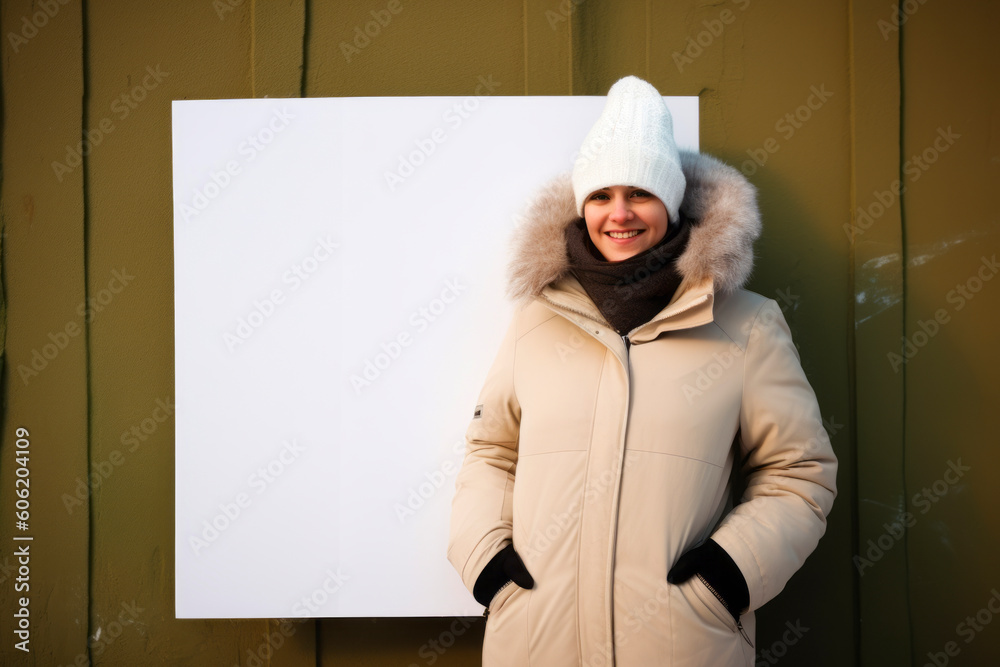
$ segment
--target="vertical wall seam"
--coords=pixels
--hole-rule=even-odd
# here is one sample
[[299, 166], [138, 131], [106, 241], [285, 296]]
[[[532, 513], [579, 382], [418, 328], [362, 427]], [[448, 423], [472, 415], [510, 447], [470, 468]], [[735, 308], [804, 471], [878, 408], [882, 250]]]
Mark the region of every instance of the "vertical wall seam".
[[574, 60], [575, 56], [574, 49], [574, 38], [575, 32], [574, 27], [580, 20], [580, 15], [587, 10], [588, 5], [577, 6], [577, 11], [571, 13], [567, 25], [567, 34], [566, 32], [567, 46], [568, 88], [568, 95], [575, 95], [574, 84]]
[[646, 0], [645, 5], [645, 62], [644, 66], [645, 70], [643, 78], [647, 81], [651, 79], [650, 72], [651, 40], [651, 27], [652, 17], [651, 4], [650, 0]]
[[[6, 287], [8, 283], [6, 272], [7, 263], [6, 222], [4, 202], [3, 177], [6, 156], [2, 149], [6, 146], [6, 81], [3, 76], [4, 68], [0, 66], [0, 424], [5, 434], [8, 422], [10, 397], [9, 368], [6, 343], [7, 321], [6, 303], [7, 299]], [[2, 439], [0, 439], [0, 451], [2, 451]]]
[[250, 72], [251, 98], [256, 98], [256, 77], [257, 73], [255, 56], [256, 57], [255, 49], [256, 43], [256, 23], [255, 19], [256, 13], [256, 0], [249, 3], [250, 19]]
[[[906, 175], [904, 171], [905, 159], [905, 81], [904, 58], [904, 30], [906, 17], [903, 2], [897, 5], [898, 45], [899, 123], [899, 182], [904, 184]], [[906, 189], [899, 193], [900, 219], [901, 303], [901, 353], [905, 352], [903, 341], [907, 340], [908, 266], [908, 252], [906, 214]], [[905, 361], [901, 366], [901, 383], [902, 387], [901, 404], [902, 408], [901, 441], [901, 456], [900, 463], [901, 471], [902, 505], [904, 513], [908, 511], [907, 472], [907, 405], [908, 365]], [[903, 530], [904, 587], [910, 650], [910, 655], [917, 659], [914, 632], [913, 613], [910, 596], [911, 579], [910, 568], [909, 531]]]
[[523, 83], [524, 81], [523, 95], [528, 95], [529, 86], [528, 85], [529, 71], [528, 48], [528, 0], [523, 0], [522, 5], [522, 29], [523, 51]]
[[[857, 129], [857, 92], [856, 69], [857, 57], [854, 24], [854, 2], [849, 2], [848, 7], [848, 30], [849, 124], [852, 139], [849, 143], [850, 182], [848, 219], [852, 221], [848, 253], [848, 283], [849, 289], [847, 345], [848, 363], [847, 367], [848, 385], [849, 422], [851, 426], [849, 446], [852, 463], [851, 476], [854, 492], [850, 498], [851, 549], [854, 554], [860, 553], [860, 484], [858, 443], [859, 439], [857, 393], [857, 314], [856, 310], [857, 276], [856, 268], [857, 252], [856, 212], [858, 208]], [[853, 627], [855, 664], [861, 666], [861, 574], [856, 568], [852, 568]]]
[[3, 75], [3, 68], [0, 66], [0, 425], [6, 428], [7, 420], [7, 412], [6, 408], [9, 401], [9, 385], [6, 380], [5, 366], [8, 359], [6, 345], [7, 319], [6, 303], [7, 299], [6, 288], [7, 283], [5, 254], [7, 249], [6, 238], [6, 221], [4, 213], [3, 185], [4, 159], [3, 149], [6, 131], [5, 81]]
[[[311, 0], [303, 0], [302, 31], [300, 66], [300, 87], [299, 94], [300, 98], [308, 98], [307, 91], [308, 59], [311, 21]], [[314, 632], [314, 659], [315, 667], [323, 667], [322, 639], [323, 629], [322, 625], [323, 619], [317, 617], [313, 620]]]
[[[87, 564], [88, 593], [86, 628], [87, 632], [86, 651], [89, 665], [95, 663], [90, 639], [93, 635], [95, 588], [93, 565], [95, 561], [94, 546], [95, 527], [94, 504], [94, 496], [89, 494], [87, 508], [88, 525]], [[81, 140], [85, 140], [89, 122], [90, 82], [89, 38], [89, 0], [81, 0], [81, 70], [82, 84], [81, 107]], [[91, 330], [89, 322], [84, 318], [83, 326], [85, 365], [86, 456], [87, 479], [90, 480], [93, 436], [91, 353], [92, 347], [90, 334]], [[89, 184], [90, 160], [88, 152], [82, 156], [81, 172], [82, 184], [82, 214], [83, 280], [84, 302], [89, 304]]]
[[303, 0], [303, 22], [302, 45], [300, 89], [300, 97], [304, 98], [307, 97], [307, 77], [311, 14], [311, 0]]
[[314, 618], [315, 627], [314, 631], [315, 637], [315, 667], [323, 667], [322, 638], [322, 618]]

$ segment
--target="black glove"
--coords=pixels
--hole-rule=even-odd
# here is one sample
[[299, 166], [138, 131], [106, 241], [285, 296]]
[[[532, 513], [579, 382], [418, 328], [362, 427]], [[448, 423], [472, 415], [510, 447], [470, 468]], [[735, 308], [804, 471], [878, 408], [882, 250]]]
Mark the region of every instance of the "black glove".
[[520, 587], [528, 589], [533, 588], [534, 582], [520, 557], [514, 549], [513, 544], [509, 544], [493, 557], [480, 574], [474, 586], [473, 593], [475, 599], [487, 608], [496, 594], [507, 582], [512, 581]]
[[738, 566], [728, 553], [710, 537], [706, 542], [683, 554], [667, 575], [667, 581], [672, 584], [680, 584], [699, 573], [723, 599], [723, 603], [737, 622], [740, 614], [749, 604], [749, 592], [747, 584]]

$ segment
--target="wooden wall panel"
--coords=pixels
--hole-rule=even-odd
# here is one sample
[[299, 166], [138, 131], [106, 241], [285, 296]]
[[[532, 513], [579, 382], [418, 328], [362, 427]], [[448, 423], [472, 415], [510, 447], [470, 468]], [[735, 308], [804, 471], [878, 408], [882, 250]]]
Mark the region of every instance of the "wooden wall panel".
[[[939, 308], [954, 308], [947, 290], [971, 277], [990, 250], [997, 226], [987, 197], [997, 179], [998, 50], [990, 41], [1000, 22], [995, 2], [904, 3], [902, 28], [889, 5], [866, 2], [759, 0], [469, 2], [378, 0], [367, 4], [302, 0], [197, 0], [137, 3], [10, 0], [0, 7], [3, 106], [0, 199], [3, 299], [3, 429], [0, 435], [0, 506], [13, 509], [15, 427], [28, 426], [32, 443], [32, 655], [0, 647], [3, 664], [94, 664], [478, 665], [483, 619], [330, 619], [283, 626], [276, 621], [178, 621], [173, 618], [173, 287], [170, 100], [317, 96], [473, 94], [480, 76], [499, 82], [495, 95], [604, 94], [617, 77], [636, 73], [667, 94], [700, 95], [702, 149], [739, 167], [758, 188], [765, 227], [750, 288], [778, 300], [788, 319], [841, 462], [838, 497], [822, 545], [778, 598], [758, 612], [758, 658], [764, 661], [790, 622], [811, 628], [780, 661], [782, 665], [907, 664], [944, 648], [964, 615], [979, 612], [999, 577], [993, 556], [1000, 537], [989, 514], [997, 495], [995, 441], [985, 417], [997, 399], [996, 296], [991, 282], [902, 368], [887, 360]], [[960, 458], [972, 468], [929, 513], [885, 549], [887, 527], [916, 509], [912, 494], [944, 475], [942, 465]], [[962, 137], [904, 194], [882, 202], [893, 182], [906, 177], [907, 158], [932, 144], [937, 129], [951, 125]], [[960, 650], [970, 665], [997, 653], [995, 634], [984, 630]], [[14, 609], [13, 556], [0, 551], [0, 606]], [[66, 158], [83, 135], [90, 139], [87, 155]], [[0, 536], [9, 545], [16, 530], [5, 517]], [[0, 624], [11, 637], [10, 614]]]
[[902, 196], [905, 233], [903, 251], [906, 264], [904, 332], [894, 347], [900, 376], [905, 378], [905, 458], [901, 469], [905, 476], [907, 509], [913, 517], [906, 542], [912, 653], [918, 661], [970, 665], [992, 664], [1000, 654], [1000, 634], [994, 626], [1000, 606], [1000, 530], [995, 511], [1000, 502], [996, 471], [1000, 469], [1000, 440], [991, 419], [1000, 400], [1000, 353], [996, 334], [1000, 321], [1000, 219], [990, 195], [1000, 190], [1000, 94], [993, 82], [1000, 80], [1000, 49], [995, 38], [1000, 22], [1000, 6], [987, 0], [963, 0], [945, 5], [932, 3], [904, 5], [902, 48], [903, 93], [902, 176], [908, 188]]
[[[878, 541], [904, 510], [905, 487], [902, 473], [904, 384], [885, 362], [885, 351], [894, 345], [902, 333], [903, 266], [902, 261], [903, 226], [900, 205], [883, 206], [874, 193], [890, 188], [900, 175], [900, 103], [899, 34], [879, 30], [879, 21], [891, 16], [884, 7], [869, 2], [853, 2], [852, 9], [852, 155], [853, 188], [851, 206], [844, 220], [853, 245], [854, 324], [855, 354], [853, 361], [857, 464], [856, 528], [853, 563], [859, 594], [856, 620], [862, 664], [910, 664], [910, 644], [904, 547], [872, 550], [868, 540]], [[884, 547], [892, 536], [882, 538]]]
[[[0, 607], [3, 611], [0, 662], [7, 664], [68, 664], [88, 651], [90, 488], [88, 484], [87, 299], [99, 296], [87, 291], [85, 257], [85, 172], [80, 154], [92, 150], [88, 143], [81, 147], [83, 108], [83, 40], [80, 4], [41, 3], [15, 0], [0, 5], [3, 98], [2, 185], [0, 197], [4, 322], [2, 434], [0, 438], [0, 542]], [[15, 526], [16, 438], [19, 427], [29, 430], [29, 513], [27, 531]], [[15, 649], [15, 617], [21, 597], [28, 597], [30, 654]], [[15, 553], [26, 545], [28, 550], [27, 574]], [[100, 143], [99, 132], [90, 136], [94, 144]], [[32, 541], [13, 541], [27, 535]]]

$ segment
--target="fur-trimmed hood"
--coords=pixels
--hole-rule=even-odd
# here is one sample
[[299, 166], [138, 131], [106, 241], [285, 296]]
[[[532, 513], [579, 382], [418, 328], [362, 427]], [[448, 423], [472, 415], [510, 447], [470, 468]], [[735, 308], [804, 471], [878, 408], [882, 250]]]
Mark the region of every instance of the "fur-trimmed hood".
[[[760, 236], [761, 224], [755, 187], [736, 169], [707, 154], [681, 150], [681, 166], [688, 184], [680, 209], [692, 225], [687, 246], [677, 261], [677, 269], [686, 283], [696, 283], [711, 278], [716, 292], [728, 292], [741, 288], [749, 278], [753, 267], [753, 242]], [[570, 173], [566, 172], [551, 180], [536, 193], [521, 216], [512, 245], [512, 257], [508, 267], [507, 296], [516, 302], [524, 302], [538, 296], [546, 286], [569, 274], [569, 261], [565, 245], [565, 228], [578, 219]]]

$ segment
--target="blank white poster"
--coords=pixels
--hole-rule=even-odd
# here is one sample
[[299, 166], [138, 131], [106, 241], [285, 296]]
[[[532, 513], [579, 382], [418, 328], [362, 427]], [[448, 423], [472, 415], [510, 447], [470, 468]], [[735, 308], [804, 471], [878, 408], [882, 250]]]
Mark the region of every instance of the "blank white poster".
[[[176, 618], [471, 616], [482, 612], [446, 558], [451, 500], [476, 399], [513, 310], [503, 297], [508, 244], [527, 199], [547, 180], [569, 170], [587, 132], [600, 114], [605, 97], [461, 97], [335, 98], [173, 101], [173, 142], [176, 436]], [[697, 149], [697, 97], [667, 97], [679, 146]]]

